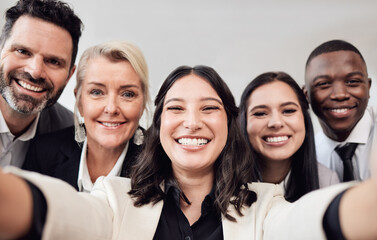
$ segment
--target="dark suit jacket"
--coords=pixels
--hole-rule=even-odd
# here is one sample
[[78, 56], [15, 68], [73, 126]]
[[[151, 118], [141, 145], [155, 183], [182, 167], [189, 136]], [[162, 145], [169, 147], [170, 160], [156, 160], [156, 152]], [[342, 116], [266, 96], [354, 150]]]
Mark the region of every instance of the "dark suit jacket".
[[50, 107], [46, 108], [41, 112], [36, 132], [36, 136], [53, 132], [72, 126], [73, 126], [74, 122], [73, 113], [69, 110], [58, 103], [56, 103]]
[[[37, 136], [31, 141], [27, 155], [24, 163], [22, 169], [38, 172], [42, 174], [48, 175], [65, 181], [74, 187], [78, 190], [77, 182], [79, 169], [82, 146], [77, 143], [74, 138], [74, 127], [69, 127], [53, 133]], [[129, 177], [131, 168], [140, 152], [142, 147], [135, 144], [134, 145], [133, 138], [129, 142], [129, 146], [126, 155], [125, 160], [122, 166], [121, 176], [125, 177]]]

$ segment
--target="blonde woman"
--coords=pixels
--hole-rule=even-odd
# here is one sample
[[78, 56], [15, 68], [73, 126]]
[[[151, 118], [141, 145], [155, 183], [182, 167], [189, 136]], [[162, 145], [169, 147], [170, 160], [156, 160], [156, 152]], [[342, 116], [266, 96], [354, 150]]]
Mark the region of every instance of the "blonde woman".
[[30, 146], [23, 168], [62, 179], [70, 184], [80, 191], [90, 192], [96, 179], [100, 176], [129, 176], [130, 169], [140, 151], [143, 140], [143, 130], [139, 125], [139, 121], [149, 101], [148, 80], [148, 69], [142, 53], [135, 45], [120, 41], [111, 41], [88, 48], [81, 57], [77, 71], [77, 82], [74, 90], [76, 98], [75, 111], [75, 126], [60, 131], [56, 133], [42, 136], [35, 139]]

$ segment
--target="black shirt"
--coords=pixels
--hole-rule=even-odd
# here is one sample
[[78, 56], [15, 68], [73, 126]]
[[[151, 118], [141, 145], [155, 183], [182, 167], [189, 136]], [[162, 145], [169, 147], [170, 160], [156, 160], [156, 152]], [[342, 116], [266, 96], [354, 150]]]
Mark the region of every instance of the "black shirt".
[[191, 227], [189, 222], [180, 208], [180, 190], [168, 182], [167, 182], [165, 191], [167, 194], [164, 200], [164, 204], [157, 228], [153, 239], [156, 240], [168, 239], [181, 240], [219, 240], [223, 239], [223, 232], [221, 218], [221, 214], [215, 209], [214, 202], [215, 197], [214, 192], [214, 187], [212, 190], [204, 199], [201, 206], [201, 216]]

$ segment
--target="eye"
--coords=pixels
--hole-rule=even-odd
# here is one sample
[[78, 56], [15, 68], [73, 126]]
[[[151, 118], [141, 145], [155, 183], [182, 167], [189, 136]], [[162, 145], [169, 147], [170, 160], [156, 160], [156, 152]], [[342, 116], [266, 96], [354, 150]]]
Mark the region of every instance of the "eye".
[[286, 115], [292, 114], [296, 112], [298, 110], [296, 109], [291, 108], [289, 109], [284, 109], [282, 113]]
[[122, 93], [122, 96], [126, 98], [133, 98], [137, 95], [133, 92], [131, 91], [126, 91]]
[[330, 86], [331, 82], [329, 81], [319, 81], [315, 83], [314, 87], [324, 88]]
[[53, 59], [47, 59], [46, 62], [50, 64], [58, 66], [62, 65], [60, 61], [56, 59], [52, 58]]
[[16, 49], [17, 52], [23, 55], [31, 56], [30, 55], [32, 54], [30, 52], [24, 49]]
[[252, 113], [252, 116], [259, 117], [263, 117], [267, 115], [267, 113], [263, 111], [259, 111]]
[[178, 106], [171, 106], [166, 108], [168, 109], [166, 110], [183, 110], [183, 108]]
[[91, 94], [89, 95], [95, 96], [95, 97], [103, 95], [103, 91], [98, 89], [92, 89], [89, 93]]
[[361, 79], [349, 79], [351, 80], [347, 80], [346, 83], [346, 84], [351, 86], [355, 86], [363, 82]]
[[204, 106], [202, 110], [208, 112], [209, 111], [218, 110], [221, 108], [217, 106], [205, 106], [205, 108]]

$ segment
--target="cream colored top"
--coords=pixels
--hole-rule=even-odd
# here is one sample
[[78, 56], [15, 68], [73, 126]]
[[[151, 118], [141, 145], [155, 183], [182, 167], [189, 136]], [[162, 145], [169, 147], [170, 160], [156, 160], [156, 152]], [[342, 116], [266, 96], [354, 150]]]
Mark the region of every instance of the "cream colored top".
[[[130, 179], [118, 177], [100, 177], [96, 182], [91, 194], [79, 193], [65, 182], [32, 172], [24, 171], [10, 167], [3, 170], [20, 176], [30, 181], [40, 188], [46, 199], [48, 207], [47, 217], [43, 233], [43, 239], [78, 239], [102, 240], [109, 239], [130, 240], [128, 239], [148, 240], [152, 239], [157, 227], [163, 205], [163, 201], [154, 204], [149, 204], [142, 207], [134, 207], [133, 201], [127, 193], [130, 189]], [[289, 203], [284, 200], [282, 188], [278, 185], [263, 183], [251, 183], [248, 188], [257, 194], [258, 200], [249, 207], [245, 207], [243, 211], [244, 217], [238, 216], [231, 204], [229, 208], [229, 213], [236, 218], [238, 222], [232, 222], [223, 217], [222, 220], [224, 239], [251, 240], [268, 239], [325, 239], [322, 223], [323, 216], [329, 204], [336, 195], [354, 183], [348, 183], [335, 185], [331, 187], [309, 193], [294, 203]]]

